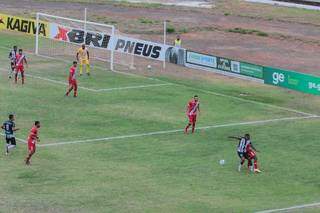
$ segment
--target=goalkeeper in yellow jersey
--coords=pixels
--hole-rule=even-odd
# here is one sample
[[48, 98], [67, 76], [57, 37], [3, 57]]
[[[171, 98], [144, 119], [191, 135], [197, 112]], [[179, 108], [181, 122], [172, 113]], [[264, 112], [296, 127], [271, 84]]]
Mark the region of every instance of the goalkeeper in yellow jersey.
[[86, 65], [86, 71], [87, 75], [90, 75], [90, 69], [89, 56], [89, 52], [84, 43], [81, 48], [78, 49], [76, 57], [78, 62], [80, 63], [80, 68], [79, 72], [81, 77], [83, 70], [83, 65]]

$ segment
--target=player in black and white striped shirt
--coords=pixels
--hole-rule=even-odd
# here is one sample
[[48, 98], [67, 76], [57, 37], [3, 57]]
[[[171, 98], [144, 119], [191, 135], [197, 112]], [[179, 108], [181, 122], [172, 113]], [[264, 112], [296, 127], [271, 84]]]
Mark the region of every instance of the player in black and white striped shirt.
[[9, 52], [9, 56], [8, 57], [10, 60], [10, 66], [9, 75], [9, 79], [11, 79], [13, 74], [15, 70], [16, 63], [17, 47], [18, 46], [13, 46], [13, 49]]
[[239, 143], [237, 147], [237, 152], [240, 159], [240, 162], [238, 167], [238, 171], [240, 172], [243, 165], [246, 159], [246, 149], [248, 144], [251, 143], [250, 140], [250, 136], [249, 134], [245, 134], [244, 137], [242, 137], [230, 136], [229, 138], [235, 139], [239, 140]]

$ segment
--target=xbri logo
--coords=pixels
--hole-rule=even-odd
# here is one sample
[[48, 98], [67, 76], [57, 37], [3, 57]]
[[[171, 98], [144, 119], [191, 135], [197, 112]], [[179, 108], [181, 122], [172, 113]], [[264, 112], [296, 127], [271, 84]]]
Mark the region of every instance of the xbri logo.
[[80, 30], [76, 30], [74, 29], [67, 33], [70, 42], [75, 43], [81, 44], [84, 43], [87, 45], [102, 48], [108, 48], [109, 40], [110, 40], [110, 36], [105, 34], [95, 33], [91, 32], [87, 32]]

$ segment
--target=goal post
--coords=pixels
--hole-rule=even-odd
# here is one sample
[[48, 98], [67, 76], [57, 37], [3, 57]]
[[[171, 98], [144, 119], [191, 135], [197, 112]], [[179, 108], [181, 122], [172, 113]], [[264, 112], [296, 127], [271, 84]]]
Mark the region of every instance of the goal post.
[[[85, 16], [84, 20], [80, 20], [76, 19], [58, 16], [42, 13], [37, 13], [36, 18], [36, 30], [37, 32], [35, 38], [35, 54], [37, 55], [50, 57], [58, 59], [69, 60], [75, 60], [76, 51], [82, 44], [86, 44], [89, 49], [91, 63], [96, 63], [113, 71], [115, 69], [114, 65], [117, 64], [128, 67], [129, 70], [133, 67], [134, 59], [132, 55], [121, 53], [116, 53], [114, 50], [103, 47], [103, 39], [112, 38], [116, 35], [120, 35], [120, 32], [116, 30], [115, 26], [112, 25], [87, 21]], [[45, 23], [49, 26], [48, 28], [47, 37], [39, 36], [39, 23]], [[83, 37], [82, 42], [76, 41], [71, 42], [70, 39], [76, 39], [81, 34]], [[70, 34], [76, 37], [74, 38], [70, 38]], [[97, 38], [101, 39], [97, 42]], [[79, 32], [79, 35], [75, 34]]]

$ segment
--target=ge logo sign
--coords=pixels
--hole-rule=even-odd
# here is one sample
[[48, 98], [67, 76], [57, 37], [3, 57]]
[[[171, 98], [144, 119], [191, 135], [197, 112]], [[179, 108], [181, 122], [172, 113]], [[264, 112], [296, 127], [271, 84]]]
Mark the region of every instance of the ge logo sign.
[[273, 83], [276, 84], [283, 83], [285, 81], [285, 77], [284, 74], [280, 73], [274, 72], [272, 76], [273, 78]]

